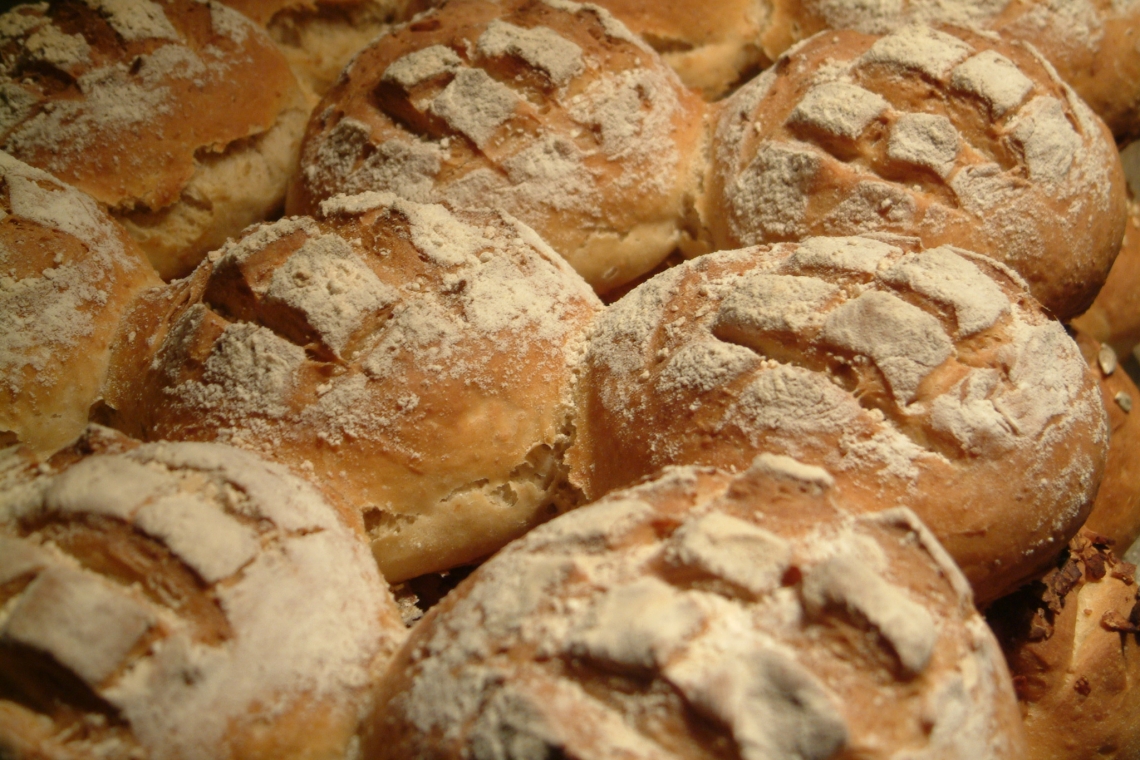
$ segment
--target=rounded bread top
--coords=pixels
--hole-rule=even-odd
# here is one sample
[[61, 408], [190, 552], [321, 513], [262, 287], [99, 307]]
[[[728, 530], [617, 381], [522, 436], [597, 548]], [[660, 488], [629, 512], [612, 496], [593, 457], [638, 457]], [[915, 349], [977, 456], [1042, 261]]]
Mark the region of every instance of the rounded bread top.
[[617, 755], [642, 760], [737, 757], [747, 760], [793, 757], [821, 760], [854, 754], [885, 758], [907, 749], [920, 758], [1014, 758], [1022, 749], [1020, 717], [996, 642], [975, 610], [967, 582], [928, 530], [905, 508], [852, 517], [827, 471], [785, 457], [764, 455], [740, 475], [699, 468], [670, 468], [655, 479], [560, 516], [503, 549], [426, 615], [381, 682], [376, 711], [363, 727], [367, 757], [597, 757]]
[[[275, 757], [306, 749], [318, 756], [343, 756], [372, 682], [404, 637], [405, 630], [395, 604], [365, 546], [312, 487], [276, 465], [225, 445], [200, 443], [156, 443], [117, 453], [89, 455], [64, 466], [4, 467], [7, 482], [0, 496], [0, 647], [16, 655], [5, 659], [15, 693], [37, 667], [56, 674], [2, 709], [5, 722], [24, 711], [26, 721], [5, 723], [6, 735], [18, 724], [26, 728], [25, 740], [39, 735], [48, 754], [66, 751], [68, 757], [132, 756], [137, 746], [149, 757], [212, 760], [235, 757]], [[53, 731], [43, 731], [43, 718], [54, 721]]]
[[109, 360], [109, 349], [122, 315], [134, 297], [145, 288], [162, 284], [151, 266], [123, 228], [108, 216], [92, 198], [0, 151], [0, 379], [0, 435], [8, 433], [42, 453], [49, 453], [73, 440], [86, 426], [89, 408], [96, 400]]
[[870, 34], [887, 34], [910, 24], [948, 25], [996, 31], [1005, 39], [1025, 42], [1036, 48], [1122, 140], [1140, 131], [1140, 50], [1136, 49], [1133, 32], [1140, 18], [1140, 4], [1133, 0], [1110, 2], [1103, 0], [943, 0], [875, 0], [853, 3], [843, 0], [776, 0], [760, 42], [769, 57], [774, 58], [802, 39], [827, 29], [851, 29]]
[[197, 152], [221, 153], [235, 141], [263, 133], [273, 126], [281, 110], [299, 97], [296, 82], [286, 62], [265, 33], [250, 20], [214, 0], [56, 0], [17, 7], [0, 16], [0, 92], [7, 107], [0, 111], [0, 147], [26, 162], [46, 170], [81, 189], [115, 210], [128, 211], [138, 207], [157, 210], [175, 203], [195, 170]]
[[1087, 309], [1105, 279], [1121, 244], [1126, 216], [1123, 170], [1110, 133], [1093, 113], [1029, 46], [970, 32], [914, 26], [881, 37], [846, 31], [824, 32], [791, 49], [778, 63], [723, 102], [715, 133], [710, 186], [704, 214], [715, 248], [876, 231], [916, 235], [929, 247], [950, 243], [991, 256], [1019, 271], [1039, 301], [1057, 317], [1065, 320]]
[[709, 254], [654, 277], [608, 308], [593, 331], [583, 377], [577, 439], [570, 453], [574, 477], [592, 499], [670, 464], [706, 464], [740, 470], [760, 451], [786, 454], [826, 467], [848, 486], [862, 492], [869, 510], [897, 504], [913, 507], [962, 566], [983, 602], [1011, 589], [1050, 562], [1084, 520], [1099, 485], [1108, 445], [1108, 432], [1099, 389], [1076, 345], [1030, 296], [1016, 274], [988, 258], [949, 246], [924, 249], [914, 238], [884, 237], [823, 238]]
[[191, 277], [148, 295], [126, 319], [130, 334], [118, 342], [104, 397], [114, 426], [143, 439], [219, 440], [252, 449], [310, 475], [346, 508], [346, 519], [368, 530], [383, 572], [394, 581], [467, 562], [487, 554], [543, 516], [565, 480], [560, 461], [566, 446], [575, 366], [600, 303], [586, 283], [529, 228], [508, 215], [495, 212], [451, 212], [441, 205], [421, 205], [387, 194], [367, 193], [324, 201], [321, 218], [292, 217], [258, 227], [209, 256]]
[[604, 9], [561, 0], [476, 0], [445, 5], [393, 30], [358, 55], [316, 109], [302, 148], [301, 170], [290, 189], [287, 212], [311, 213], [323, 197], [367, 190], [385, 190], [421, 202], [446, 202], [456, 208], [499, 206], [533, 227], [601, 293], [651, 270], [688, 237], [682, 221], [696, 191], [704, 130], [704, 105], [649, 48]]

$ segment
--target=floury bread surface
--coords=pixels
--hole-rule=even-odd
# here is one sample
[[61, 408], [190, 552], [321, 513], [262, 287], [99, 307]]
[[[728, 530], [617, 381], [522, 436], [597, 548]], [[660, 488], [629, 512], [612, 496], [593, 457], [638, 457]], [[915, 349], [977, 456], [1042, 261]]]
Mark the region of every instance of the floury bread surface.
[[309, 110], [287, 63], [264, 32], [240, 14], [218, 3], [193, 0], [56, 0], [18, 6], [0, 16], [0, 88], [5, 106], [0, 123], [0, 148], [92, 195], [127, 227], [164, 279], [186, 275], [203, 256], [249, 225], [279, 212]]
[[715, 250], [817, 236], [883, 231], [920, 237], [927, 246], [950, 244], [982, 252], [1012, 267], [1027, 280], [1034, 295], [1054, 316], [1066, 320], [1088, 309], [1119, 252], [1126, 219], [1124, 176], [1112, 136], [1094, 114], [1030, 47], [964, 31], [951, 34], [922, 27], [909, 27], [884, 37], [849, 31], [826, 32], [804, 42], [722, 104], [716, 128], [704, 215]]
[[578, 500], [567, 482], [563, 455], [572, 435], [572, 387], [587, 331], [601, 305], [589, 286], [529, 228], [503, 212], [449, 212], [444, 206], [415, 204], [387, 194], [368, 193], [325, 201], [320, 218], [295, 217], [255, 228], [211, 256], [191, 277], [149, 294], [127, 317], [127, 334], [117, 343], [105, 395], [105, 420], [141, 439], [218, 440], [253, 449], [308, 476], [345, 509], [346, 519], [367, 531], [383, 573], [393, 582], [476, 560]]
[[582, 383], [578, 435], [570, 453], [573, 475], [591, 499], [671, 464], [704, 464], [742, 470], [760, 451], [787, 454], [828, 468], [866, 511], [902, 504], [915, 509], [961, 565], [983, 604], [1013, 589], [1050, 563], [1087, 516], [1104, 468], [1109, 435], [1100, 390], [1072, 339], [1031, 297], [1016, 274], [985, 257], [950, 247], [923, 249], [913, 238], [825, 238], [710, 254], [656, 276], [607, 309], [592, 335]]
[[75, 447], [43, 464], [12, 448], [0, 454], [0, 756], [14, 759], [98, 760], [136, 758], [159, 760], [341, 760], [350, 753], [361, 712], [368, 706], [369, 688], [406, 634], [394, 602], [366, 547], [309, 484], [246, 452], [215, 443], [138, 444], [95, 429]]
[[446, 5], [395, 29], [360, 54], [314, 112], [302, 147], [301, 170], [290, 187], [287, 209], [290, 213], [312, 213], [321, 199], [340, 193], [382, 189], [421, 202], [445, 202], [456, 208], [499, 206], [534, 228], [599, 292], [613, 289], [653, 269], [675, 249], [692, 242], [691, 218], [703, 163], [704, 103], [685, 87], [655, 53], [602, 8], [558, 0], [473, 0]]
[[73, 441], [86, 427], [90, 407], [96, 402], [110, 359], [110, 347], [124, 312], [140, 291], [162, 283], [133, 240], [90, 197], [0, 151], [0, 446], [20, 442], [45, 455]]
[[737, 477], [710, 469], [670, 468], [656, 479], [561, 516], [529, 533], [484, 564], [426, 617], [394, 660], [382, 683], [375, 713], [364, 725], [364, 755], [375, 760], [564, 757], [580, 760], [711, 760], [715, 758], [832, 760], [920, 758], [943, 760], [998, 760], [1024, 757], [1022, 729], [1006, 667], [991, 633], [973, 606], [968, 582], [925, 527], [905, 508], [854, 517], [828, 472], [784, 457], [764, 455]]

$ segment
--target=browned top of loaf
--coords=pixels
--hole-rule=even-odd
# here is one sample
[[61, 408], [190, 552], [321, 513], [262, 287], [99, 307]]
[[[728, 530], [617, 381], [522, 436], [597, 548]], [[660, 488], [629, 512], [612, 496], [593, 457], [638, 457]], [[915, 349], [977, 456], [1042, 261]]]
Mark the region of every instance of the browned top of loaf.
[[911, 238], [820, 238], [706, 255], [660, 274], [609, 307], [591, 335], [577, 440], [570, 453], [586, 494], [594, 498], [669, 464], [700, 463], [741, 470], [761, 451], [784, 453], [831, 469], [837, 478], [864, 492], [867, 509], [898, 503], [915, 509], [962, 566], [983, 602], [995, 598], [1050, 562], [1086, 517], [1103, 471], [1108, 435], [1100, 392], [1075, 344], [1029, 295], [1017, 275], [988, 258], [950, 247], [924, 249]]
[[374, 7], [384, 10], [385, 14], [401, 14], [405, 0], [220, 0], [223, 4], [240, 12], [264, 27], [281, 11], [305, 13], [324, 9], [332, 13], [348, 11], [358, 8]]
[[638, 760], [901, 757], [903, 747], [921, 758], [1017, 758], [1023, 750], [1020, 722], [1007, 674], [996, 644], [975, 609], [965, 579], [926, 528], [905, 508], [851, 518], [841, 488], [826, 471], [784, 457], [762, 456], [741, 476], [700, 468], [671, 468], [652, 481], [560, 516], [507, 547], [470, 576], [421, 622], [386, 674], [374, 716], [366, 724], [365, 753], [375, 758], [468, 758], [483, 748], [526, 747], [530, 757], [620, 757]]
[[1131, 198], [1128, 204], [1128, 219], [1120, 251], [1104, 284], [1090, 308], [1083, 314], [1073, 320], [1073, 324], [1098, 340], [1112, 346], [1121, 356], [1125, 356], [1140, 343], [1140, 201]]
[[717, 128], [707, 216], [716, 248], [798, 239], [816, 234], [853, 234], [877, 230], [920, 236], [926, 245], [954, 244], [992, 256], [1016, 269], [1029, 283], [1036, 298], [1059, 318], [1066, 319], [1085, 311], [1109, 272], [1124, 232], [1126, 202], [1123, 172], [1111, 135], [1095, 115], [1030, 47], [975, 33], [908, 27], [883, 37], [844, 31], [822, 33], [789, 51], [781, 61], [724, 102]]
[[7, 106], [0, 121], [0, 146], [27, 163], [45, 169], [119, 211], [140, 206], [157, 210], [175, 201], [194, 170], [197, 151], [222, 152], [230, 143], [268, 130], [297, 86], [286, 62], [263, 31], [240, 14], [216, 2], [129, 0], [58, 0], [52, 3], [19, 6], [0, 17], [0, 88]]
[[848, 28], [867, 33], [883, 34], [913, 23], [948, 24], [994, 30], [1006, 38], [1031, 43], [1055, 66], [1062, 79], [1069, 83], [1122, 140], [1140, 129], [1136, 116], [1140, 107], [1140, 51], [1136, 48], [1134, 35], [1140, 16], [1140, 4], [1132, 0], [1066, 0], [1059, 2], [1044, 0], [883, 0], [854, 3], [847, 0], [774, 0], [766, 29], [761, 39], [765, 52], [773, 59], [797, 42], [823, 30]]

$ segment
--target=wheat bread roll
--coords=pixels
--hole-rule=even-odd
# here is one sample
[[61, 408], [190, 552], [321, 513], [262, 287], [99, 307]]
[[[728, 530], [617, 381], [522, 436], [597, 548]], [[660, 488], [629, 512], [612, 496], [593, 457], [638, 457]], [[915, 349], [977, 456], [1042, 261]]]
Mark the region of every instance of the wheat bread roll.
[[419, 202], [445, 202], [456, 208], [500, 207], [534, 228], [599, 292], [609, 291], [652, 269], [672, 251], [691, 242], [695, 203], [704, 159], [704, 102], [685, 87], [655, 53], [603, 8], [558, 0], [474, 0], [447, 4], [394, 29], [360, 54], [315, 110], [302, 147], [301, 168], [289, 188], [288, 213], [313, 213], [319, 201], [341, 192], [389, 191]]
[[210, 256], [193, 275], [141, 300], [127, 318], [133, 336], [116, 343], [101, 417], [141, 440], [216, 440], [251, 449], [312, 479], [345, 509], [345, 518], [367, 531], [382, 572], [392, 582], [478, 560], [531, 526], [578, 502], [562, 460], [572, 434], [572, 390], [587, 331], [601, 305], [586, 283], [529, 228], [503, 212], [450, 212], [442, 206], [417, 204], [388, 194], [367, 193], [327, 200], [321, 218], [293, 217], [254, 229]]
[[1109, 438], [1101, 391], [1076, 345], [1058, 322], [1047, 316], [1016, 274], [989, 258], [947, 246], [925, 249], [912, 238], [822, 238], [707, 254], [657, 276], [606, 309], [592, 333], [583, 377], [577, 435], [570, 455], [573, 477], [591, 500], [670, 464], [703, 464], [741, 471], [761, 452], [785, 454], [825, 468], [868, 510], [904, 505], [917, 512], [962, 567], [982, 604], [995, 599], [1047, 567], [1087, 517], [1102, 476]]
[[1133, 1], [1091, 0], [878, 0], [854, 3], [843, 0], [772, 0], [761, 44], [768, 57], [774, 59], [799, 41], [825, 30], [850, 29], [872, 34], [886, 34], [911, 24], [950, 25], [995, 32], [1008, 40], [1032, 45], [1055, 67], [1060, 77], [1072, 86], [1123, 142], [1140, 134], [1140, 50], [1136, 46], [1135, 34], [1140, 25], [1140, 4]]
[[1118, 559], [1111, 548], [1112, 540], [1083, 529], [1071, 542], [1062, 561], [1040, 581], [995, 604], [986, 614], [1006, 655], [1024, 717], [1028, 747], [1024, 757], [1028, 760], [1123, 760], [1140, 755], [1140, 724], [1135, 720], [1140, 708], [1140, 654], [1137, 635], [1140, 631], [1140, 604], [1137, 600], [1136, 566]]
[[90, 197], [0, 151], [0, 446], [21, 442], [41, 454], [48, 454], [74, 440], [86, 427], [90, 407], [96, 402], [110, 359], [110, 347], [123, 313], [139, 292], [162, 283], [134, 241]]
[[1104, 474], [1092, 509], [1083, 527], [1111, 541], [1120, 553], [1140, 538], [1140, 407], [1133, 412], [1133, 407], [1140, 404], [1140, 392], [1123, 367], [1111, 347], [1100, 343], [1082, 331], [1076, 330], [1074, 337], [1100, 388], [1110, 427], [1110, 439]]
[[46, 462], [10, 448], [0, 454], [0, 755], [8, 758], [245, 760], [289, 757], [338, 760], [353, 753], [357, 723], [369, 702], [369, 688], [406, 634], [396, 606], [365, 545], [315, 489], [281, 467], [226, 445], [201, 443], [137, 444], [96, 431], [73, 450]]
[[851, 515], [841, 488], [825, 470], [784, 457], [764, 455], [739, 476], [701, 467], [670, 468], [651, 481], [617, 493], [540, 526], [493, 557], [431, 611], [413, 632], [380, 685], [376, 710], [365, 723], [363, 750], [370, 758], [564, 757], [586, 760], [620, 757], [632, 760], [812, 758], [1020, 758], [1024, 746], [1010, 680], [995, 641], [972, 603], [969, 585], [936, 540], [908, 509], [894, 508], [872, 515]]
[[331, 87], [353, 55], [368, 46], [374, 38], [387, 31], [390, 24], [406, 15], [404, 0], [222, 0], [224, 4], [240, 12], [264, 27], [287, 59], [302, 88], [313, 104]]
[[1072, 320], [1073, 326], [1112, 347], [1119, 356], [1127, 356], [1140, 342], [1140, 202], [1133, 198], [1129, 200], [1127, 224], [1121, 248], [1104, 284], [1093, 303], [1086, 312]]
[[1029, 283], [1035, 298], [1063, 321], [1088, 309], [1120, 250], [1126, 217], [1124, 179], [1118, 152], [1107, 129], [1031, 47], [976, 33], [908, 27], [888, 35], [869, 35], [844, 30], [819, 34], [788, 52], [778, 63], [723, 102], [718, 118], [704, 214], [714, 250], [811, 237], [883, 231], [918, 236], [929, 247], [951, 244], [990, 255], [1017, 270]]
[[208, 252], [245, 227], [280, 211], [287, 180], [296, 165], [298, 145], [309, 110], [285, 59], [264, 32], [240, 14], [212, 0], [54, 0], [49, 3], [20, 5], [0, 16], [0, 89], [5, 105], [0, 123], [0, 148], [86, 192], [102, 203], [131, 232], [164, 279], [183, 276]]

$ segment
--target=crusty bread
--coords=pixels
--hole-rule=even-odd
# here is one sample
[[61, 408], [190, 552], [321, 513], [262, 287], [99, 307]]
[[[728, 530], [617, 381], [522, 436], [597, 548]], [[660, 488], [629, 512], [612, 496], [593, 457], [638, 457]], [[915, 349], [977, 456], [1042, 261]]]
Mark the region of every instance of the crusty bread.
[[239, 11], [265, 28], [287, 59], [302, 88], [314, 104], [331, 87], [353, 55], [368, 46], [374, 38], [387, 31], [389, 24], [405, 15], [405, 0], [220, 0], [226, 5]]
[[1089, 309], [1083, 314], [1072, 320], [1072, 324], [1080, 330], [1088, 333], [1095, 339], [1112, 347], [1120, 357], [1126, 357], [1140, 342], [1140, 201], [1131, 198], [1128, 205], [1127, 224], [1121, 248], [1104, 284]]
[[1057, 70], [1061, 78], [1072, 86], [1122, 141], [1140, 136], [1140, 50], [1136, 45], [1135, 33], [1140, 23], [1140, 5], [1134, 2], [1113, 2], [1109, 0], [894, 0], [851, 2], [847, 0], [772, 0], [769, 20], [760, 41], [767, 56], [774, 59], [797, 42], [824, 30], [849, 28], [865, 33], [884, 34], [914, 23], [933, 25], [947, 24], [996, 31], [1005, 39], [1033, 45]]
[[359, 717], [368, 704], [369, 688], [406, 634], [395, 604], [360, 537], [340, 522], [334, 509], [307, 483], [248, 453], [218, 444], [189, 443], [136, 444], [96, 431], [79, 445], [94, 454], [67, 451], [45, 463], [10, 448], [0, 456], [0, 757], [87, 760], [143, 757], [176, 760], [341, 760], [350, 754]]
[[586, 332], [601, 305], [586, 283], [530, 229], [508, 215], [492, 212], [449, 213], [443, 206], [417, 204], [386, 194], [369, 193], [325, 201], [321, 218], [293, 217], [256, 228], [214, 254], [190, 277], [140, 300], [127, 318], [125, 337], [115, 344], [102, 418], [141, 439], [219, 440], [250, 448], [311, 478], [344, 508], [347, 519], [367, 530], [382, 571], [393, 582], [475, 560], [578, 500], [567, 482], [563, 454], [571, 437], [572, 387]]
[[1120, 249], [1126, 217], [1126, 198], [1119, 156], [1107, 128], [1029, 46], [960, 30], [951, 33], [910, 26], [886, 37], [847, 31], [822, 33], [803, 43], [723, 103], [712, 148], [713, 160], [704, 214], [715, 249], [830, 235], [883, 231], [919, 236], [927, 246], [954, 244], [998, 259], [1023, 275], [1037, 299], [1058, 318], [1068, 319], [1088, 309]]
[[46, 455], [74, 440], [86, 426], [90, 407], [96, 402], [110, 359], [110, 347], [125, 309], [142, 290], [162, 283], [133, 240], [88, 196], [0, 151], [0, 446], [19, 441]]
[[345, 191], [384, 190], [421, 202], [443, 201], [457, 208], [497, 206], [520, 218], [549, 242], [599, 292], [610, 290], [654, 268], [667, 254], [691, 241], [690, 222], [703, 164], [704, 102], [681, 84], [656, 54], [603, 9], [560, 0], [475, 0], [447, 4], [397, 28], [361, 53], [317, 107], [303, 143], [300, 171], [289, 189], [288, 213], [314, 213], [320, 200]]
[[1119, 552], [1124, 552], [1140, 535], [1140, 391], [1122, 367], [1113, 349], [1100, 343], [1079, 330], [1073, 336], [1099, 384], [1110, 427], [1110, 439], [1104, 474], [1093, 507], [1085, 524], [1086, 528], [1113, 541]]
[[966, 580], [927, 529], [903, 507], [853, 517], [841, 489], [826, 471], [781, 456], [763, 455], [740, 476], [696, 467], [668, 469], [656, 479], [561, 516], [529, 533], [484, 564], [425, 617], [398, 654], [380, 686], [376, 710], [364, 726], [364, 755], [375, 760], [486, 758], [623, 758], [643, 760], [930, 757], [941, 760], [1020, 759], [1025, 749], [1013, 691], [996, 642], [975, 609]]
[[1116, 559], [1106, 538], [1083, 530], [1070, 544], [1063, 561], [1042, 580], [995, 604], [986, 614], [1006, 654], [1024, 716], [1028, 745], [1025, 760], [1131, 760], [1140, 754], [1140, 654], [1140, 604], [1137, 600], [1136, 566]]
[[240, 14], [213, 1], [169, 0], [161, 4], [146, 0], [55, 0], [19, 6], [0, 17], [0, 87], [5, 105], [0, 123], [0, 147], [22, 160], [47, 171], [98, 199], [128, 228], [164, 279], [185, 275], [208, 252], [248, 225], [280, 210], [308, 110], [285, 59], [262, 30]]
[[1103, 471], [1109, 435], [1100, 390], [1078, 349], [1058, 322], [1048, 317], [1013, 272], [985, 257], [949, 247], [923, 249], [913, 238], [825, 238], [708, 254], [657, 276], [606, 309], [590, 338], [575, 445], [570, 452], [572, 475], [592, 499], [670, 464], [705, 464], [740, 470], [763, 451], [787, 454], [830, 469], [868, 511], [901, 504], [917, 511], [963, 568], [982, 604], [1006, 593], [1048, 565], [1087, 517]]

